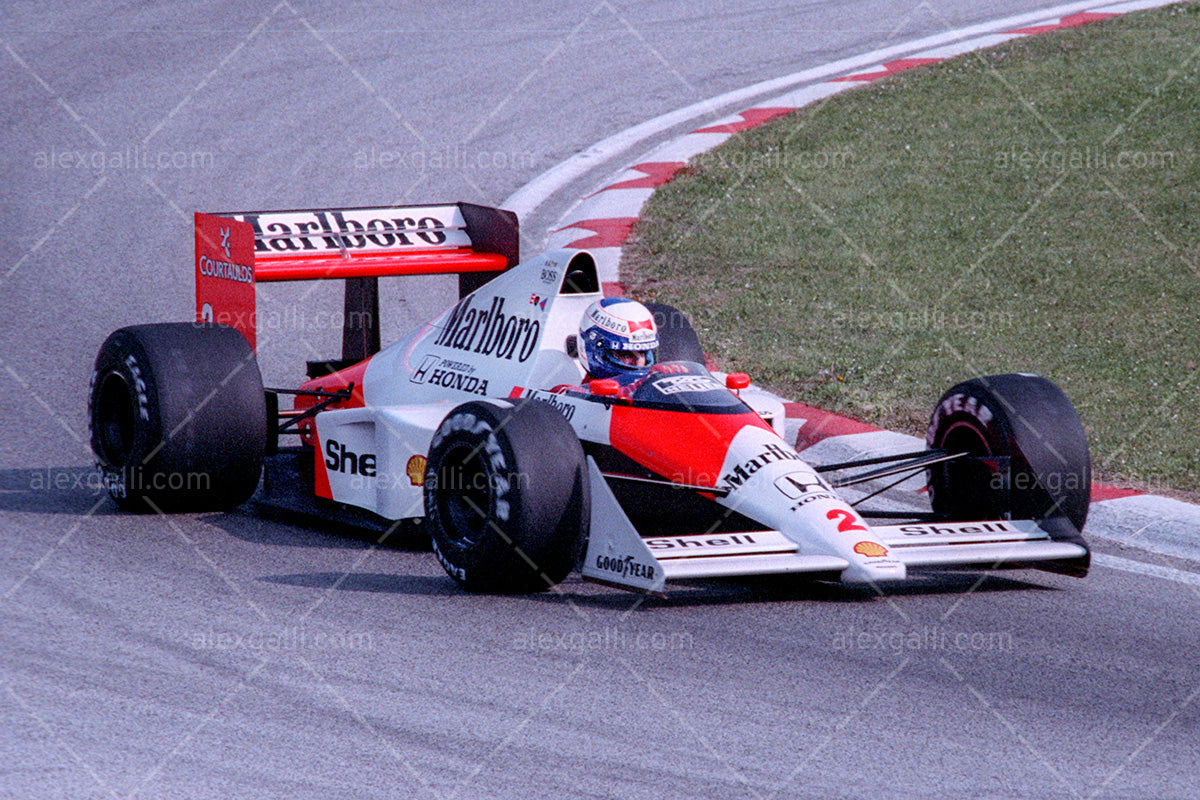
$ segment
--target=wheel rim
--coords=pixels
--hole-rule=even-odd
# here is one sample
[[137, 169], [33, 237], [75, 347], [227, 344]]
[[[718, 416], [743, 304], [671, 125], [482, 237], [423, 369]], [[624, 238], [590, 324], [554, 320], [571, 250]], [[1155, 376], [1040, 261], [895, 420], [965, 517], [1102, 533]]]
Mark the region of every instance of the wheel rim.
[[954, 517], [967, 517], [987, 518], [999, 515], [998, 488], [992, 485], [997, 472], [990, 466], [976, 459], [995, 455], [992, 446], [982, 431], [972, 424], [965, 422], [957, 422], [948, 426], [939, 446], [950, 453], [965, 453], [970, 458], [945, 464], [942, 484], [947, 496], [939, 499]]
[[480, 448], [461, 445], [450, 449], [443, 458], [437, 474], [436, 507], [442, 530], [448, 533], [453, 541], [461, 545], [470, 545], [478, 542], [484, 533], [491, 515], [492, 497], [491, 475]]
[[948, 427], [942, 441], [941, 448], [952, 453], [967, 453], [972, 456], [992, 456], [992, 448], [984, 436], [975, 426], [961, 422], [957, 422]]
[[105, 376], [97, 393], [96, 408], [96, 430], [99, 454], [107, 464], [116, 467], [124, 467], [128, 463], [135, 433], [135, 411], [132, 392], [124, 377], [114, 372]]

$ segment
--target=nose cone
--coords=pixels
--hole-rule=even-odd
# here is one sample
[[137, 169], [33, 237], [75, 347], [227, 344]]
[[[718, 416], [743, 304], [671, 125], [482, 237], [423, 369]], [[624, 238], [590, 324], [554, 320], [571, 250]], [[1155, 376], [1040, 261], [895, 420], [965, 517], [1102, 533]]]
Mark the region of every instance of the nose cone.
[[890, 557], [886, 549], [872, 541], [871, 544], [885, 551], [881, 556], [865, 557], [859, 561], [852, 561], [850, 566], [842, 574], [842, 579], [844, 583], [859, 585], [875, 585], [901, 582], [906, 579], [906, 566], [898, 560]]
[[719, 486], [722, 482], [722, 467], [728, 460], [732, 445], [747, 428], [773, 439], [776, 446], [784, 450], [788, 449], [773, 431], [758, 415], [748, 409], [744, 412], [723, 414], [704, 414], [614, 405], [609, 438], [613, 446], [634, 461], [673, 482], [697, 486]]

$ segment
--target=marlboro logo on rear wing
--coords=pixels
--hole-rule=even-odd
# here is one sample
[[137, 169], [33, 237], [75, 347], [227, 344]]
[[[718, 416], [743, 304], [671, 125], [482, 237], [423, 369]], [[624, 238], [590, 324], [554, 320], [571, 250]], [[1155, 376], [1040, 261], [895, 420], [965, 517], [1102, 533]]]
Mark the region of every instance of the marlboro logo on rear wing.
[[379, 350], [378, 277], [430, 274], [458, 274], [461, 297], [519, 261], [519, 230], [515, 213], [466, 203], [448, 205], [195, 214], [196, 313], [199, 320], [228, 324], [238, 329], [254, 347], [257, 339], [255, 283], [269, 281], [345, 279], [346, 289], [342, 361], [358, 361]]

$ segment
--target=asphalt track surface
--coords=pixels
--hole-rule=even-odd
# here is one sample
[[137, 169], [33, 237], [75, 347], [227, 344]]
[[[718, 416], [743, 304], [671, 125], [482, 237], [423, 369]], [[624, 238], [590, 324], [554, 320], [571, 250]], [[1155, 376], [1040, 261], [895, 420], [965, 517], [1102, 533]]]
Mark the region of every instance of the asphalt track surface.
[[[0, 416], [6, 423], [0, 478], [3, 548], [0, 573], [0, 797], [94, 797], [1198, 797], [1200, 587], [1099, 567], [1083, 581], [1030, 572], [933, 576], [887, 598], [833, 587], [758, 580], [694, 583], [650, 601], [569, 579], [558, 593], [512, 599], [461, 594], [431, 557], [241, 513], [164, 517], [119, 515], [89, 482], [84, 403], [94, 350], [116, 326], [187, 318], [191, 305], [191, 212], [450, 200], [496, 203], [555, 163], [622, 129], [709, 96], [907, 39], [1039, 7], [1038, 3], [892, 5], [887, 3], [555, 3], [511, 9], [285, 2], [251, 11], [232, 3], [165, 11], [84, 3], [2, 10], [4, 196], [0, 206]], [[337, 292], [304, 286], [265, 299], [277, 322], [262, 348], [268, 382], [296, 380], [298, 359], [331, 353]], [[421, 319], [449, 290], [396, 280], [387, 335]], [[529, 248], [546, 234], [526, 224]]]

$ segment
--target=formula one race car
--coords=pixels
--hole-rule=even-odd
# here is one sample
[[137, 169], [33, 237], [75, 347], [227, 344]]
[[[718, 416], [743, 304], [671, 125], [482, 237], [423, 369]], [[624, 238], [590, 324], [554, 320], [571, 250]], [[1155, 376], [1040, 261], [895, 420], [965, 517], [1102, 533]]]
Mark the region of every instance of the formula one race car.
[[[436, 557], [451, 577], [469, 590], [507, 592], [545, 591], [577, 569], [587, 579], [640, 591], [661, 592], [667, 580], [789, 573], [859, 584], [901, 581], [912, 568], [1034, 568], [1082, 576], [1089, 568], [1089, 551], [1081, 535], [1090, 499], [1090, 464], [1083, 427], [1063, 392], [1042, 377], [1011, 374], [967, 380], [948, 390], [934, 408], [925, 450], [850, 462], [810, 466], [784, 437], [783, 405], [741, 375], [709, 372], [696, 333], [680, 311], [651, 304], [659, 335], [658, 361], [633, 384], [588, 376], [576, 357], [581, 314], [604, 294], [594, 261], [584, 250], [551, 252], [517, 263], [517, 218], [508, 212], [461, 203], [454, 205], [196, 215], [196, 322], [134, 326], [113, 332], [98, 352], [89, 403], [92, 443], [108, 492], [122, 509], [165, 512], [232, 508], [247, 501], [385, 531], [416, 525], [427, 531]], [[346, 280], [342, 359], [307, 363], [309, 379], [295, 388], [264, 388], [256, 361], [256, 282], [323, 279]], [[458, 273], [461, 299], [427, 324], [387, 348], [379, 348], [378, 276]], [[868, 510], [842, 490], [881, 482], [928, 476], [928, 511]]]

